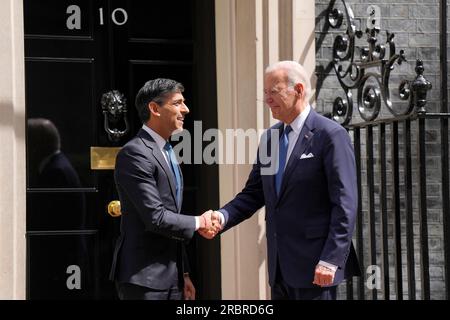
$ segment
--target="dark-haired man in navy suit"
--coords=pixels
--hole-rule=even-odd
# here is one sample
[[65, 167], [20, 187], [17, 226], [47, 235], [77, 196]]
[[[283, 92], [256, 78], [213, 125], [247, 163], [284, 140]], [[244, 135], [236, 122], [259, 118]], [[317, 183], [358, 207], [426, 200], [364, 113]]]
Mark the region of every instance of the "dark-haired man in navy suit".
[[[307, 74], [301, 65], [293, 61], [282, 61], [266, 68], [264, 85], [265, 100], [271, 110], [273, 117], [281, 121], [266, 132], [266, 137], [262, 143], [266, 150], [271, 150], [272, 139], [276, 139], [276, 147], [267, 161], [262, 160], [260, 152], [243, 190], [220, 210], [224, 231], [251, 217], [259, 209], [265, 205], [269, 280], [272, 291], [272, 299], [294, 299], [303, 300], [316, 299], [329, 300], [336, 299], [336, 286], [344, 279], [360, 273], [355, 252], [351, 241], [357, 212], [357, 184], [354, 151], [347, 131], [338, 124], [316, 113], [308, 103], [311, 93], [311, 86]], [[277, 170], [268, 170], [275, 162]], [[204, 236], [208, 238], [213, 237], [205, 232]]]
[[125, 300], [166, 300], [195, 299], [195, 288], [189, 277], [188, 261], [184, 245], [193, 237], [195, 231], [201, 229], [207, 234], [216, 232], [218, 216], [210, 211], [196, 217], [181, 213], [183, 189], [183, 177], [171, 146], [168, 140], [173, 133], [183, 130], [184, 118], [189, 111], [182, 93], [184, 89], [182, 83], [169, 79], [160, 78], [146, 82], [136, 95], [136, 107], [143, 125], [135, 137], [128, 142], [116, 156], [115, 179], [122, 210], [120, 233], [115, 249], [110, 276], [116, 283], [119, 298]]

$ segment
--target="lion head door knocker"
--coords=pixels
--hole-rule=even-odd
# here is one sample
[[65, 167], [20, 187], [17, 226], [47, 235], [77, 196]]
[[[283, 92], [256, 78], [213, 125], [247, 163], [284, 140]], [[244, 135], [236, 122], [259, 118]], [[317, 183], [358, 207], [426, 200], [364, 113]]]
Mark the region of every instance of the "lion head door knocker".
[[126, 99], [123, 94], [116, 90], [113, 90], [103, 94], [101, 100], [102, 111], [104, 116], [104, 128], [108, 135], [109, 141], [117, 142], [125, 135], [129, 132], [129, 123], [127, 117], [127, 110]]

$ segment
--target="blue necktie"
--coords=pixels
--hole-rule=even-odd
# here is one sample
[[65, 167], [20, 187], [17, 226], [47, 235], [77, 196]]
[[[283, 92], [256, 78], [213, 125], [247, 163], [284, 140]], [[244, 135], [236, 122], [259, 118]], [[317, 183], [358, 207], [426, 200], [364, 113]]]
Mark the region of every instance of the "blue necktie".
[[281, 136], [279, 144], [278, 171], [275, 177], [275, 183], [277, 195], [279, 195], [286, 163], [287, 153], [289, 141], [288, 135], [292, 130], [292, 128], [289, 124], [284, 130]]
[[176, 196], [177, 204], [180, 205], [181, 195], [181, 176], [178, 164], [178, 162], [173, 151], [171, 144], [168, 142], [164, 145], [164, 150], [166, 150], [171, 168], [176, 180]]

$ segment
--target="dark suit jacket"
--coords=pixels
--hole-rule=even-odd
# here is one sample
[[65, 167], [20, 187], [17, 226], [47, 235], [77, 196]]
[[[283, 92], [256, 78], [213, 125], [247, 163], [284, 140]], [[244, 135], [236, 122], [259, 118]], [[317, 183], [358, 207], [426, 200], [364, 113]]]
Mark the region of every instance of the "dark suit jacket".
[[186, 215], [182, 215], [176, 201], [176, 180], [163, 155], [154, 140], [145, 130], [141, 129], [136, 136], [125, 145], [117, 155], [115, 171], [115, 179], [122, 210], [120, 233], [115, 249], [110, 279], [130, 283], [155, 289], [167, 289], [176, 284], [180, 285], [183, 278], [182, 273], [186, 267], [184, 242], [192, 238], [195, 230], [195, 217]]
[[[266, 205], [266, 229], [268, 256], [269, 284], [274, 284], [278, 259], [283, 278], [291, 287], [298, 288], [313, 287], [314, 272], [316, 264], [321, 260], [338, 266], [333, 286], [337, 284], [350, 275], [359, 274], [359, 268], [351, 240], [357, 212], [357, 185], [354, 152], [349, 136], [345, 129], [338, 124], [318, 114], [311, 109], [286, 166], [279, 196], [275, 193], [275, 175], [261, 174], [261, 169], [271, 164], [263, 165], [259, 156], [250, 174], [245, 187], [237, 196], [220, 210], [224, 215], [226, 224], [224, 231], [252, 216], [262, 206]], [[278, 123], [266, 132], [266, 137], [262, 143], [266, 143], [270, 152], [271, 133], [282, 128], [283, 123]], [[312, 153], [313, 157], [301, 159], [301, 155]]]

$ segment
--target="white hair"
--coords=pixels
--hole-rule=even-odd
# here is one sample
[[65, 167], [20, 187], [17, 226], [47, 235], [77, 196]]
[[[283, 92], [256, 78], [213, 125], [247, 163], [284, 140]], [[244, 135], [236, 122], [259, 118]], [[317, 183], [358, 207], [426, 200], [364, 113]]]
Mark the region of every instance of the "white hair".
[[302, 83], [305, 88], [305, 100], [308, 101], [311, 97], [311, 84], [306, 71], [302, 65], [295, 61], [280, 61], [268, 66], [265, 71], [266, 74], [279, 70], [285, 70], [287, 74], [289, 85], [294, 85], [298, 83]]

